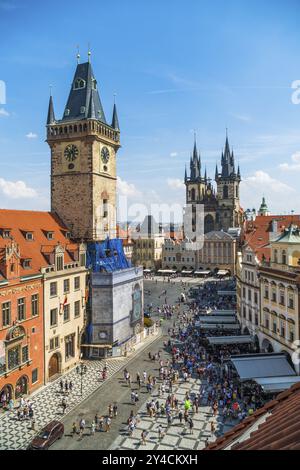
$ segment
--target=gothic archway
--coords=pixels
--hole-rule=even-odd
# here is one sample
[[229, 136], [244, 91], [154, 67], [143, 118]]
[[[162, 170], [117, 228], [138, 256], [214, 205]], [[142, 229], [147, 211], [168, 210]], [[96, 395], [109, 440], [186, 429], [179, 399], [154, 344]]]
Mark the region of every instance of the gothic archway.
[[56, 353], [52, 355], [49, 361], [48, 370], [48, 375], [49, 379], [51, 379], [57, 375], [61, 373], [61, 355], [58, 353]]
[[25, 374], [18, 379], [18, 380], [16, 384], [15, 391], [15, 399], [17, 399], [22, 396], [28, 394], [28, 382], [29, 384], [28, 378]]

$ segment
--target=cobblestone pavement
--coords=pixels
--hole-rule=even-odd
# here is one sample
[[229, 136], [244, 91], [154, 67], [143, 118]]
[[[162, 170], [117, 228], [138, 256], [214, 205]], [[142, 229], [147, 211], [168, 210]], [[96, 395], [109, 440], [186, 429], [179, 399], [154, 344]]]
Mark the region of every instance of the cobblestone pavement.
[[[132, 355], [128, 357], [113, 358], [107, 359], [108, 367], [108, 377], [104, 383], [100, 376], [106, 360], [83, 361], [87, 367], [87, 371], [82, 380], [82, 396], [81, 393], [81, 377], [76, 373], [76, 369], [72, 370], [45, 387], [28, 397], [33, 404], [35, 424], [35, 432], [31, 428], [31, 420], [25, 420], [19, 421], [17, 418], [17, 409], [11, 411], [7, 411], [0, 419], [0, 450], [13, 450], [26, 448], [33, 437], [38, 431], [53, 419], [62, 420], [66, 414], [70, 412], [99, 388], [103, 386], [110, 377], [121, 369], [132, 359]], [[61, 404], [62, 399], [65, 395], [60, 392], [60, 379], [72, 381], [73, 385], [73, 390], [66, 396], [67, 406], [65, 415], [63, 414]], [[136, 352], [133, 356], [138, 355], [140, 351], [149, 345], [152, 341], [157, 339], [157, 336], [153, 336], [136, 346]]]
[[[185, 425], [180, 423], [175, 411], [172, 425], [168, 426], [166, 417], [159, 414], [155, 418], [150, 418], [146, 410], [146, 403], [142, 406], [137, 414], [138, 424], [130, 438], [126, 426], [121, 433], [110, 447], [111, 450], [126, 450], [130, 449], [135, 450], [171, 450], [175, 449], [184, 450], [200, 450], [204, 448], [206, 440], [213, 442], [217, 437], [225, 432], [232, 427], [235, 423], [224, 426], [220, 416], [213, 417], [210, 406], [206, 405], [206, 396], [204, 395], [203, 400], [204, 404], [200, 407], [198, 413], [189, 412], [194, 424], [193, 434], [191, 434], [189, 429]], [[192, 395], [197, 394], [204, 383], [197, 379], [190, 379], [189, 382], [183, 382], [173, 388], [173, 392], [179, 400], [179, 404], [183, 405], [184, 398], [187, 391]], [[146, 439], [146, 445], [141, 445], [141, 434], [144, 429], [148, 432]], [[163, 438], [159, 441], [158, 430], [158, 425], [161, 425], [165, 434]], [[154, 392], [153, 396], [155, 400], [159, 399], [160, 404], [164, 402], [167, 396], [166, 392], [163, 398], [158, 398], [157, 392]], [[211, 422], [214, 421], [216, 430], [215, 436], [211, 432]]]

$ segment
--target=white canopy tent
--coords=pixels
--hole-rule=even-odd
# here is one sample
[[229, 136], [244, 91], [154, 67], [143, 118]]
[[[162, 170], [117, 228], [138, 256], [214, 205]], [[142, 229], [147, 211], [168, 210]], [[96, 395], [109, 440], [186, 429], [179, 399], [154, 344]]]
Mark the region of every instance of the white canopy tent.
[[292, 367], [289, 363], [285, 354], [281, 353], [266, 353], [264, 354], [252, 354], [231, 356], [231, 361], [234, 365], [237, 371], [239, 376], [242, 381], [249, 380], [254, 380], [262, 378], [274, 378], [290, 376], [295, 376], [296, 374]]
[[224, 323], [236, 323], [236, 316], [216, 316], [206, 315], [202, 315], [198, 317], [200, 323], [217, 323], [215, 324]]
[[236, 291], [234, 290], [219, 290], [218, 293], [219, 296], [236, 296]]
[[232, 316], [236, 315], [237, 312], [234, 310], [211, 310], [209, 313], [209, 315], [216, 316]]
[[212, 345], [216, 345], [235, 344], [248, 344], [253, 343], [253, 339], [251, 336], [245, 335], [241, 335], [243, 336], [223, 336], [209, 337], [207, 338], [208, 342]]
[[227, 324], [205, 323], [200, 323], [200, 321], [198, 325], [196, 322], [195, 326], [206, 330], [217, 330], [221, 331], [223, 330], [236, 331], [240, 329], [240, 325], [236, 323], [232, 324]]
[[197, 275], [205, 275], [205, 276], [210, 274], [210, 271], [206, 271], [204, 270], [202, 271], [195, 271], [194, 274]]
[[161, 269], [157, 271], [157, 273], [164, 274], [174, 274], [177, 272], [174, 270], [165, 270]]
[[295, 384], [300, 382], [300, 377], [298, 376], [284, 376], [282, 377], [271, 377], [258, 378], [254, 379], [256, 383], [257, 383], [262, 387], [265, 392], [273, 393], [274, 392], [279, 392], [285, 390], [286, 390]]

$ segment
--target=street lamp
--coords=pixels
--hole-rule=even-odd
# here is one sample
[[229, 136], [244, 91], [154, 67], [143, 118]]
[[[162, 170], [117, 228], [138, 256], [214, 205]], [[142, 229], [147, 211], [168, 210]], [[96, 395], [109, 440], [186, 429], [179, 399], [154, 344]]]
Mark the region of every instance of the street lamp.
[[87, 372], [87, 367], [84, 363], [80, 363], [76, 368], [77, 375], [78, 374], [80, 374], [81, 380], [81, 397], [83, 393], [83, 374], [84, 376]]

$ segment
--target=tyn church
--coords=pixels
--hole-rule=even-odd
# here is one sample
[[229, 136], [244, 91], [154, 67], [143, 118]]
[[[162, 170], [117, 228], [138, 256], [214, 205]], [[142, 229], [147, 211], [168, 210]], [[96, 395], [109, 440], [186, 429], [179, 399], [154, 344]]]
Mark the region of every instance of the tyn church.
[[222, 153], [221, 160], [221, 172], [219, 172], [217, 164], [215, 172], [216, 191], [213, 185], [211, 178], [207, 177], [206, 169], [203, 177], [202, 175], [201, 160], [200, 154], [197, 149], [196, 141], [195, 139], [193, 153], [190, 159], [190, 172], [189, 177], [185, 169], [185, 176], [184, 180], [186, 188], [186, 204], [192, 206], [194, 212], [196, 212], [196, 207], [200, 204], [204, 206], [204, 232], [206, 233], [219, 230], [228, 231], [229, 228], [240, 227], [243, 219], [242, 210], [240, 206], [240, 200], [239, 187], [241, 180], [240, 168], [238, 168], [236, 173], [234, 154], [230, 149], [227, 134], [226, 137], [225, 148]]

